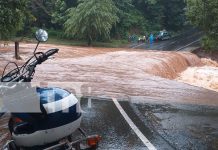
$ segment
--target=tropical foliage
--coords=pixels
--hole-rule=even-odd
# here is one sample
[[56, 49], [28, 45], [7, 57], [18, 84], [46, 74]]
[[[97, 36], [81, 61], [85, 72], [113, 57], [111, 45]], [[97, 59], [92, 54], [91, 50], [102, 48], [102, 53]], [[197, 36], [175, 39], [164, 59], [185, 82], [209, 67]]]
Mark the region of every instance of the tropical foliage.
[[206, 37], [203, 39], [203, 43], [206, 48], [213, 49], [217, 44], [218, 34], [218, 0], [4, 0], [0, 0], [0, 37], [5, 39], [9, 35], [25, 34], [34, 28], [47, 28], [51, 34], [59, 38], [80, 39], [89, 41], [89, 45], [92, 40], [103, 41], [111, 38], [120, 39], [126, 38], [132, 34], [142, 34], [144, 35], [164, 29], [175, 32], [182, 30], [184, 26], [189, 25], [189, 21], [193, 25], [198, 27], [205, 32]]
[[110, 31], [112, 27], [119, 19], [116, 14], [118, 10], [112, 0], [81, 0], [78, 2], [80, 2], [78, 6], [69, 10], [67, 22], [66, 20], [65, 25], [65, 33], [70, 36], [72, 35], [81, 38], [87, 39], [88, 41], [88, 45], [90, 45], [93, 39], [97, 39], [99, 35], [103, 38], [109, 38], [110, 32]]
[[204, 32], [206, 36], [203, 39], [203, 44], [204, 48], [209, 49], [216, 49], [218, 44], [218, 0], [187, 0], [187, 15], [192, 24], [202, 29]]
[[0, 38], [2, 39], [6, 39], [18, 31], [21, 30], [24, 24], [26, 18], [29, 17], [29, 14], [27, 10], [27, 0], [1, 0], [0, 3]]

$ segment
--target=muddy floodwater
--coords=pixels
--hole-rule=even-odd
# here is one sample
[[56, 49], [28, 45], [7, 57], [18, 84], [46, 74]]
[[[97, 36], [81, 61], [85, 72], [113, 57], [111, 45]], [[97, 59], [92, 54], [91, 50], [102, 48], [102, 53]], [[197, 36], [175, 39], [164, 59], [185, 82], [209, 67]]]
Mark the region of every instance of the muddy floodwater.
[[181, 75], [177, 78], [178, 80], [179, 81], [184, 82], [190, 84], [197, 85], [195, 86], [203, 87], [208, 89], [213, 90], [218, 92], [218, 67], [208, 66], [204, 66], [200, 67], [191, 67], [186, 70], [180, 74]]
[[[121, 100], [128, 100], [132, 102], [138, 102], [145, 103], [149, 102], [162, 103], [170, 103], [193, 104], [201, 105], [218, 106], [218, 64], [216, 67], [216, 62], [210, 63], [206, 63], [210, 60], [202, 60], [192, 53], [186, 52], [172, 52], [150, 51], [121, 48], [117, 49], [109, 48], [89, 48], [79, 47], [61, 46], [46, 44], [41, 44], [38, 49], [44, 51], [53, 48], [59, 48], [60, 52], [56, 54], [55, 59], [49, 60], [37, 68], [34, 80], [36, 82], [40, 82], [46, 85], [51, 85], [64, 87], [70, 90], [80, 96], [88, 96], [106, 98], [116, 97]], [[0, 65], [1, 71], [8, 61], [13, 60], [14, 53], [12, 44], [9, 47], [5, 48], [0, 51]], [[20, 53], [23, 60], [17, 62], [20, 64], [30, 56], [36, 44], [21, 44]], [[1, 138], [6, 135], [1, 131], [6, 131], [2, 129], [0, 131]], [[1, 127], [5, 127], [1, 120]], [[80, 88], [79, 91], [74, 88]]]
[[[59, 48], [60, 52], [56, 54], [55, 59], [48, 60], [37, 68], [34, 80], [36, 82], [48, 82], [48, 85], [65, 86], [74, 92], [83, 96], [104, 97], [108, 98], [113, 97], [122, 99], [130, 97], [143, 97], [149, 101], [185, 103], [217, 105], [218, 103], [218, 93], [216, 92], [218, 83], [218, 67], [207, 60], [202, 60], [192, 53], [186, 52], [169, 52], [153, 51], [137, 50], [121, 48], [117, 49], [109, 48], [93, 48], [79, 47], [61, 46], [46, 44], [41, 44], [38, 50], [45, 51], [52, 48]], [[2, 69], [7, 61], [11, 61], [14, 54], [13, 48], [12, 46], [2, 50], [0, 57], [1, 62], [0, 65]], [[20, 50], [23, 61], [30, 57], [35, 44], [21, 44]], [[78, 83], [80, 89], [79, 92], [74, 89], [72, 85], [67, 85], [68, 82]], [[22, 64], [22, 61], [17, 62]]]

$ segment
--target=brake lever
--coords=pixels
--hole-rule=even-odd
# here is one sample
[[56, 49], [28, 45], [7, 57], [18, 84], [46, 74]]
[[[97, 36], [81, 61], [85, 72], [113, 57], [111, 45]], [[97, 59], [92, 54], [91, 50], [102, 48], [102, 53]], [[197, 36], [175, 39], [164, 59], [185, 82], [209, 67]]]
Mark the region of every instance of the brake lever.
[[51, 60], [56, 58], [54, 57], [56, 56], [51, 56], [47, 58]]
[[11, 81], [11, 82], [15, 82], [20, 78], [27, 73], [27, 71], [23, 73], [19, 76]]
[[15, 85], [9, 86], [0, 85], [0, 90], [1, 88], [10, 89], [14, 89], [17, 85], [18, 84], [13, 84]]

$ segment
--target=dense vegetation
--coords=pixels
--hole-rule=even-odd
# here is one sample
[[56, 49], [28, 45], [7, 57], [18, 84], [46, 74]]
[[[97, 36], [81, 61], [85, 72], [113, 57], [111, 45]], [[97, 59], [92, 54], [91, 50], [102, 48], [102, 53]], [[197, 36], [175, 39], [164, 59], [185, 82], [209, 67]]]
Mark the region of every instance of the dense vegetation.
[[27, 0], [14, 1], [12, 0], [7, 0], [5, 1], [0, 1], [0, 38], [6, 39], [10, 37], [12, 35], [23, 28], [25, 20], [29, 19], [29, 14], [26, 8], [27, 6]]
[[205, 35], [205, 36], [202, 41], [203, 46], [204, 48], [209, 50], [213, 50], [218, 48], [218, 5], [218, 0], [187, 0], [187, 16], [189, 20], [190, 20], [192, 24], [200, 28], [204, 31]]
[[[211, 47], [207, 45], [214, 45], [218, 36], [217, 33], [218, 26], [217, 25], [218, 0], [15, 0], [5, 0], [0, 2], [0, 38], [7, 38], [7, 35], [28, 35], [35, 28], [44, 28], [48, 29], [51, 35], [57, 38], [64, 38], [78, 40], [86, 40], [90, 45], [93, 40], [98, 41], [105, 41], [111, 38], [116, 39], [127, 39], [129, 35], [136, 34], [146, 35], [164, 29], [175, 32], [182, 30], [190, 21], [194, 25], [201, 28], [205, 32], [206, 36], [204, 39], [205, 46], [206, 44], [210, 49]], [[186, 15], [188, 16], [188, 20], [186, 20]]]
[[84, 39], [88, 39], [88, 45], [90, 45], [93, 39], [97, 39], [99, 37], [108, 39], [110, 36], [110, 31], [112, 27], [119, 19], [117, 15], [116, 14], [118, 10], [112, 0], [82, 0], [79, 5], [75, 8], [70, 9], [69, 12], [67, 19], [64, 26], [66, 35], [71, 36], [72, 36]]

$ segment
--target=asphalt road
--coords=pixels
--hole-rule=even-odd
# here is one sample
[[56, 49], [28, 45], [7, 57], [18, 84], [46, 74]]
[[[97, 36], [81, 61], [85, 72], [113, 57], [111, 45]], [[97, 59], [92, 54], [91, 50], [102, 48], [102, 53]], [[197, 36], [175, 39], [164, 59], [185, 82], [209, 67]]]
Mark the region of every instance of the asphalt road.
[[178, 36], [174, 37], [169, 40], [154, 42], [153, 44], [145, 43], [135, 43], [131, 44], [130, 48], [136, 48], [150, 50], [156, 50], [173, 51], [178, 51], [182, 50], [184, 51], [188, 51], [194, 48], [196, 48], [200, 46], [200, 41], [203, 35], [203, 33], [195, 29], [192, 29]]
[[[187, 150], [191, 149], [202, 150], [214, 150], [218, 149], [218, 107], [204, 106], [199, 106], [171, 104], [135, 104], [125, 101], [118, 102], [132, 121], [141, 132], [156, 149], [166, 150], [175, 149]], [[88, 134], [100, 134], [103, 139], [99, 146], [99, 149], [104, 150], [142, 150], [149, 149], [142, 141], [136, 133], [130, 126], [124, 118], [112, 100], [91, 100], [91, 106], [87, 99], [83, 99], [81, 102], [82, 108], [84, 112], [82, 123], [82, 128], [85, 129]]]

